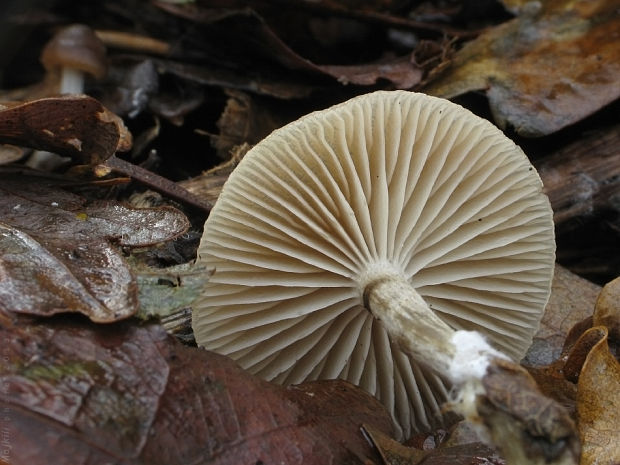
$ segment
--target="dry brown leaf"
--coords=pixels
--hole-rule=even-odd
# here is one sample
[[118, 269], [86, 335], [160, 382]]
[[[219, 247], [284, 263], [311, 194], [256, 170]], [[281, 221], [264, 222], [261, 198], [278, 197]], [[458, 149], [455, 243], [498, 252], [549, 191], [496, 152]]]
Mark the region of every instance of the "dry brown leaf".
[[232, 172], [244, 156], [251, 148], [250, 144], [244, 143], [238, 146], [235, 146], [231, 149], [230, 158], [226, 161], [199, 175], [190, 179], [178, 182], [179, 184], [192, 193], [208, 202], [215, 204], [227, 179]]
[[579, 457], [580, 447], [578, 435], [574, 422], [567, 411], [557, 402], [542, 394], [532, 376], [521, 366], [503, 359], [493, 359], [490, 364], [482, 380], [484, 395], [476, 394], [477, 411], [487, 428], [492, 441], [496, 444], [509, 463], [522, 464], [577, 464]]
[[227, 358], [201, 349], [183, 346], [167, 335], [160, 326], [131, 324], [97, 325], [67, 319], [46, 324], [29, 324], [25, 318], [10, 320], [0, 318], [0, 338], [3, 342], [5, 362], [0, 365], [0, 407], [4, 419], [2, 434], [11, 439], [6, 456], [11, 465], [96, 465], [113, 464], [134, 465], [207, 464], [214, 465], [286, 463], [291, 465], [356, 464], [378, 463], [378, 458], [360, 432], [360, 425], [365, 422], [385, 434], [391, 434], [391, 421], [385, 409], [372, 396], [342, 381], [316, 382], [289, 388], [272, 385], [249, 375]]
[[383, 433], [368, 425], [363, 425], [364, 430], [380, 453], [385, 465], [478, 465], [482, 464], [493, 465], [505, 465], [505, 461], [500, 457], [495, 450], [479, 442], [453, 445], [443, 445], [438, 448], [429, 450], [422, 450], [412, 447], [406, 447]]
[[[563, 403], [575, 413], [582, 446], [581, 465], [603, 464], [608, 465], [619, 463], [620, 457], [620, 373], [620, 365], [610, 352], [608, 344], [608, 329], [604, 326], [591, 327], [592, 317], [575, 325], [568, 336], [564, 356], [549, 366], [530, 368], [530, 372], [537, 380], [540, 387], [550, 396]], [[608, 291], [616, 286], [614, 281], [612, 286], [608, 285], [607, 292], [603, 291], [597, 303], [597, 308], [601, 308], [601, 301], [610, 305], [607, 321], [613, 325], [617, 323], [618, 313], [613, 308], [618, 306], [618, 301], [606, 300], [612, 293]]]
[[620, 344], [620, 276], [604, 286], [597, 300], [593, 318], [593, 326], [604, 326], [608, 328], [610, 338]]
[[518, 134], [531, 137], [549, 134], [584, 118], [620, 96], [618, 77], [620, 73], [620, 43], [617, 36], [620, 26], [619, 4], [617, 0], [557, 0], [542, 2], [531, 2], [519, 11], [520, 16], [488, 31], [466, 45], [455, 55], [453, 63], [447, 72], [429, 85], [424, 91], [442, 97], [449, 98], [474, 90], [486, 90], [496, 122], [500, 127], [513, 126]]
[[228, 160], [231, 156], [231, 152], [235, 146], [239, 146], [245, 143], [252, 145], [257, 143], [274, 130], [284, 125], [287, 121], [281, 108], [272, 103], [266, 104], [264, 100], [236, 90], [227, 90], [226, 93], [228, 97], [225, 108], [216, 124], [219, 130], [219, 134], [211, 136], [211, 143], [216, 150], [218, 157], [223, 160]]
[[185, 231], [190, 223], [180, 211], [170, 207], [151, 209], [134, 209], [115, 202], [99, 202], [87, 203], [85, 199], [53, 186], [54, 180], [0, 173], [0, 283], [0, 310], [40, 315], [49, 315], [62, 312], [80, 312], [97, 322], [108, 322], [128, 317], [136, 312], [138, 304], [136, 283], [122, 255], [110, 242], [129, 247], [145, 246], [172, 239]]
[[[176, 5], [160, 2], [155, 5], [173, 14], [206, 25], [208, 29], [217, 33], [219, 43], [223, 42], [228, 44], [228, 60], [234, 59], [235, 65], [248, 62], [248, 69], [255, 69], [267, 63], [276, 63], [282, 67], [282, 71], [302, 72], [314, 77], [332, 78], [342, 83], [366, 86], [375, 84], [381, 80], [388, 81], [396, 88], [405, 89], [413, 87], [421, 81], [422, 71], [407, 55], [376, 62], [351, 65], [319, 65], [298, 54], [271, 28], [260, 14], [250, 8], [228, 9], [207, 8], [200, 5]], [[230, 46], [234, 41], [235, 47]]]
[[582, 366], [577, 386], [577, 412], [578, 424], [582, 445], [582, 453], [580, 465], [614, 465], [620, 463], [620, 363], [611, 355], [607, 342], [608, 333], [606, 327], [598, 326], [587, 330], [576, 345], [580, 345], [585, 340], [590, 348]]
[[358, 65], [319, 65], [318, 68], [336, 79], [343, 84], [352, 84], [364, 86], [370, 86], [375, 84], [382, 79], [391, 82], [396, 89], [410, 89], [421, 82], [423, 71], [415, 64], [410, 56], [404, 56], [396, 58], [377, 62]]
[[522, 362], [526, 366], [542, 366], [550, 364], [559, 359], [568, 333], [574, 325], [590, 316], [600, 290], [600, 287], [576, 275], [560, 265], [556, 265], [552, 285], [551, 294], [538, 330], [528, 351]]
[[[575, 348], [575, 342], [584, 332], [592, 326], [592, 310], [598, 298], [600, 302], [601, 288], [578, 276], [559, 265], [556, 265], [551, 295], [538, 331], [529, 350], [521, 362], [535, 379], [542, 392], [559, 402], [568, 410], [573, 419], [576, 414], [577, 377], [588, 351], [582, 351], [583, 345]], [[572, 349], [571, 358], [567, 353]]]

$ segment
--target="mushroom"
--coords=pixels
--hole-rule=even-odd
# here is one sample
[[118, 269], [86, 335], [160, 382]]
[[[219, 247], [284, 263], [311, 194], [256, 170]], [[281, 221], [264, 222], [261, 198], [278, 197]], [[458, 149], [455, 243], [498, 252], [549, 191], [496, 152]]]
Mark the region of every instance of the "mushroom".
[[47, 72], [61, 72], [59, 94], [77, 94], [83, 92], [85, 73], [97, 79], [104, 77], [106, 73], [106, 50], [104, 44], [87, 25], [76, 24], [65, 27], [61, 30], [47, 43], [42, 52], [40, 60]]
[[[106, 50], [103, 43], [88, 26], [80, 24], [73, 24], [62, 29], [56, 33], [43, 49], [40, 56], [40, 61], [46, 71], [46, 78], [43, 84], [43, 89], [48, 92], [49, 83], [53, 83], [54, 93], [57, 85], [59, 94], [83, 94], [85, 74], [89, 74], [98, 79], [104, 77], [107, 69], [106, 62]], [[26, 165], [32, 168], [51, 170], [68, 163], [68, 159], [48, 151], [36, 150], [28, 158]]]
[[251, 149], [228, 179], [207, 221], [196, 261], [214, 271], [201, 297], [194, 303], [193, 326], [197, 344], [235, 359], [242, 367], [259, 376], [286, 385], [307, 380], [341, 378], [359, 386], [379, 398], [390, 411], [403, 436], [438, 426], [442, 421], [442, 407], [453, 384], [461, 387], [476, 379], [475, 394], [490, 363], [497, 358], [521, 359], [531, 342], [549, 296], [555, 253], [552, 211], [538, 175], [521, 149], [491, 124], [450, 101], [407, 91], [378, 91], [308, 115], [277, 130]]

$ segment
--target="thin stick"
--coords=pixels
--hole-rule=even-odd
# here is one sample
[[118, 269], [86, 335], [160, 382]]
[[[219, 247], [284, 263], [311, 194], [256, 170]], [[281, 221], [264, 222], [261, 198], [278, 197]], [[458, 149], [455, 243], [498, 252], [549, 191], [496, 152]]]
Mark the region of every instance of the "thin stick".
[[103, 163], [113, 171], [130, 177], [135, 180], [153, 189], [174, 199], [200, 209], [204, 211], [209, 212], [213, 206], [211, 202], [206, 201], [198, 197], [176, 183], [168, 179], [158, 175], [137, 165], [128, 162], [113, 155]]

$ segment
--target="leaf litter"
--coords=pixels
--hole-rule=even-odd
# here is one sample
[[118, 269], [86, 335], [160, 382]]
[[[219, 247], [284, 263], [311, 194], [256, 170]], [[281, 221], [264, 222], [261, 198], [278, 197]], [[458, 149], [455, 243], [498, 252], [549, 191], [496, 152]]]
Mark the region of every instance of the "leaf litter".
[[0, 172], [0, 266], [2, 277], [0, 281], [0, 310], [40, 315], [70, 312], [79, 312], [98, 322], [108, 322], [129, 317], [138, 310], [138, 297], [135, 279], [118, 247], [144, 247], [173, 239], [183, 233], [189, 226], [187, 217], [173, 207], [135, 209], [114, 201], [91, 201], [53, 185], [55, 181], [39, 177], [18, 176]]
[[[180, 162], [186, 156], [183, 135], [204, 130], [213, 144], [215, 164], [230, 157], [230, 164], [183, 183], [213, 203], [235, 160], [266, 133], [315, 105], [324, 106], [375, 88], [442, 88], [459, 95], [466, 91], [486, 90], [497, 123], [515, 127], [519, 134], [528, 136], [555, 133], [618, 97], [609, 78], [618, 67], [615, 2], [530, 2], [506, 0], [502, 3], [518, 16], [475, 37], [480, 30], [450, 26], [467, 18], [451, 5], [428, 2], [407, 10], [401, 2], [371, 0], [359, 6], [347, 1], [302, 2], [289, 20], [282, 2], [249, 1], [223, 0], [212, 9], [203, 2], [149, 2], [132, 11], [135, 2], [110, 0], [94, 6], [98, 14], [77, 10], [63, 17], [111, 26], [119, 18], [158, 38], [158, 51], [108, 48], [111, 71], [104, 86], [97, 82], [92, 89], [133, 127], [146, 114], [157, 121], [158, 133], [130, 157], [158, 153]], [[248, 376], [225, 393], [233, 395], [222, 404], [203, 394], [238, 376], [225, 369], [222, 376], [209, 371], [223, 362], [220, 357], [180, 345], [165, 337], [160, 326], [136, 322], [99, 326], [64, 316], [33, 321], [0, 308], [0, 327], [14, 348], [28, 340], [18, 366], [2, 364], [2, 377], [24, 394], [7, 400], [13, 418], [11, 435], [29, 465], [40, 463], [238, 463], [245, 447], [248, 460], [279, 458], [286, 452], [290, 463], [321, 463], [348, 455], [354, 443], [353, 463], [482, 463], [504, 463], [475, 433], [462, 435], [469, 423], [459, 422], [422, 454], [418, 444], [401, 445], [390, 439], [389, 426], [377, 427], [351, 399], [359, 394], [339, 385], [324, 395], [304, 388], [296, 389], [307, 412], [318, 408], [314, 398], [332, 400], [325, 415], [346, 417], [342, 431], [326, 427], [323, 435], [309, 437], [298, 431], [326, 423], [309, 414], [300, 423], [286, 422], [272, 435], [257, 427], [248, 435], [238, 434], [245, 421], [255, 428], [256, 418], [219, 415], [231, 406], [250, 410], [266, 396]], [[47, 301], [65, 309], [88, 308], [105, 321], [114, 321], [113, 310], [140, 305], [147, 314], [187, 315], [188, 303], [204, 278], [178, 269], [160, 270], [128, 269], [122, 248], [143, 246], [122, 242], [135, 234], [116, 221], [126, 214], [152, 234], [149, 221], [114, 202], [87, 201], [76, 196], [40, 206], [75, 236], [54, 237], [55, 231], [38, 212], [27, 227], [5, 221], [1, 211], [2, 240], [9, 251], [26, 250], [24, 255], [13, 254], [7, 263], [24, 276], [19, 293], [41, 294], [45, 302], [31, 303], [48, 316]], [[592, 312], [598, 288], [558, 267], [553, 293], [539, 332], [524, 362], [548, 394], [561, 401], [578, 420], [584, 446], [582, 464], [614, 461], [618, 417], [613, 388], [618, 384], [612, 357], [617, 353], [617, 299], [609, 291], [605, 311]], [[387, 442], [374, 442], [382, 458], [360, 442], [361, 423]], [[118, 149], [118, 144], [96, 155], [69, 154], [81, 162], [99, 161]], [[181, 129], [173, 151], [167, 153], [160, 143], [168, 137], [171, 125]], [[48, 187], [57, 200], [67, 191], [36, 180], [33, 197]], [[605, 192], [595, 210], [613, 209], [614, 190]], [[147, 71], [148, 79], [126, 84], [133, 66]], [[259, 408], [257, 416], [270, 420], [280, 410]], [[482, 51], [468, 65], [464, 57], [477, 47]], [[550, 70], [540, 79], [540, 63], [554, 63]], [[96, 206], [115, 212], [101, 221]], [[356, 39], [355, 48], [343, 53], [342, 43]], [[217, 415], [201, 414], [209, 403]], [[122, 286], [122, 291], [110, 290], [110, 280]], [[384, 411], [372, 411], [373, 421], [383, 417]], [[32, 278], [33, 267], [46, 271]], [[20, 194], [29, 190], [25, 185], [14, 188]], [[209, 157], [197, 160], [203, 170]], [[75, 217], [69, 222], [57, 209]], [[553, 95], [544, 87], [555, 82]], [[279, 397], [290, 410], [290, 398]], [[160, 408], [151, 415], [158, 395]], [[21, 148], [8, 159], [24, 155]], [[581, 211], [567, 216], [585, 218]], [[21, 98], [36, 98], [27, 92]]]
[[2, 340], [7, 341], [4, 351], [5, 362], [0, 370], [0, 381], [5, 388], [0, 393], [3, 411], [11, 411], [11, 420], [7, 426], [12, 442], [12, 463], [97, 464], [111, 463], [164, 465], [174, 463], [216, 464], [251, 463], [323, 464], [328, 463], [369, 464], [377, 455], [360, 433], [358, 424], [366, 423], [387, 435], [392, 433], [390, 418], [379, 402], [359, 389], [340, 381], [320, 381], [287, 388], [274, 385], [250, 376], [226, 357], [180, 344], [156, 324], [138, 325], [123, 322], [103, 327], [77, 321], [56, 321], [44, 326], [23, 320], [8, 322], [4, 319], [0, 328]]
[[558, 0], [542, 2], [528, 2], [517, 10], [518, 16], [512, 20], [490, 29], [466, 45], [454, 55], [451, 65], [441, 76], [424, 88], [424, 91], [445, 98], [450, 98], [470, 91], [485, 90], [496, 124], [501, 127], [511, 126], [520, 136], [535, 137], [550, 134], [578, 121], [617, 99], [620, 95], [617, 77], [620, 72], [620, 48], [617, 44], [620, 19], [617, 0], [584, 0], [580, 1]]

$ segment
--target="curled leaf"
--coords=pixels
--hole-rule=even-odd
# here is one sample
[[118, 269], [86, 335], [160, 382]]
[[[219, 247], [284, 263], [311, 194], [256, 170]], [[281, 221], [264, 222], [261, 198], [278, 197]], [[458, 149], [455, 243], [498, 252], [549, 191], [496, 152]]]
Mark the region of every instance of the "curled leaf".
[[602, 325], [608, 328], [610, 338], [620, 342], [620, 276], [605, 285], [598, 297], [593, 318], [593, 324], [596, 326]]
[[[620, 364], [610, 352], [607, 342], [608, 332], [605, 327], [599, 326], [587, 330], [577, 343], [576, 348], [584, 346], [590, 349], [583, 362], [577, 385], [577, 411], [578, 427], [582, 444], [582, 453], [580, 465], [609, 464], [616, 464], [620, 462]], [[586, 351], [580, 349], [579, 354]]]
[[550, 364], [559, 359], [568, 333], [574, 325], [590, 316], [595, 302], [600, 291], [600, 287], [576, 275], [560, 265], [556, 264], [551, 290], [551, 294], [538, 330], [522, 362], [525, 365], [538, 367]]

